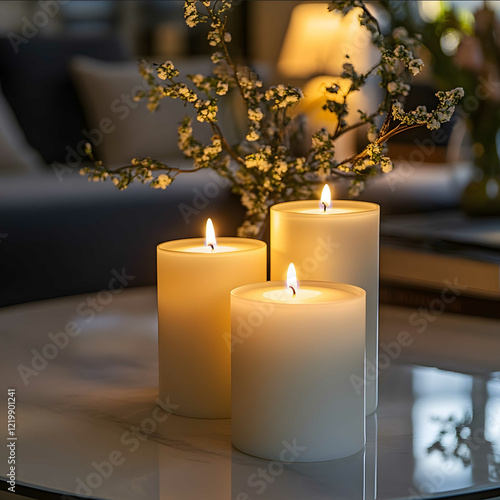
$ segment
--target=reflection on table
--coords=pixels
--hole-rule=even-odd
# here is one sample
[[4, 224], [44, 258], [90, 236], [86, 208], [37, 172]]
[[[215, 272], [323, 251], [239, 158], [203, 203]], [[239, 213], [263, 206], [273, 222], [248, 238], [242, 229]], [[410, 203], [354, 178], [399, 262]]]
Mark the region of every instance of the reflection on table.
[[[0, 310], [3, 348], [0, 352], [0, 391], [6, 392], [8, 387], [17, 387], [18, 447], [18, 483], [42, 489], [110, 500], [160, 500], [203, 498], [208, 500], [293, 499], [386, 500], [430, 496], [443, 492], [500, 487], [500, 376], [489, 368], [480, 371], [485, 362], [470, 369], [464, 354], [453, 353], [445, 335], [460, 335], [461, 347], [470, 334], [477, 349], [487, 348], [497, 357], [491, 346], [500, 344], [497, 321], [475, 319], [442, 315], [427, 330], [433, 348], [420, 349], [417, 343], [380, 373], [380, 404], [377, 413], [367, 419], [367, 446], [362, 452], [342, 460], [319, 463], [277, 463], [245, 455], [230, 446], [230, 420], [204, 420], [179, 417], [168, 413], [170, 401], [157, 402], [157, 337], [154, 289], [134, 289], [122, 292], [89, 322], [77, 315], [77, 308], [87, 298], [79, 296]], [[83, 332], [71, 339], [66, 347], [24, 386], [18, 371], [20, 364], [30, 366], [34, 350], [40, 351], [47, 342], [47, 334], [61, 331], [69, 320], [79, 323]], [[384, 342], [406, 327], [410, 310], [382, 307], [381, 312], [381, 331]], [[0, 418], [5, 420], [5, 399], [0, 402]], [[0, 449], [0, 461], [6, 460], [6, 449]], [[416, 364], [445, 366], [446, 370]]]
[[419, 372], [413, 381], [413, 391], [415, 398], [412, 416], [414, 428], [413, 447], [415, 459], [414, 483], [419, 493], [435, 493], [470, 487], [478, 483], [499, 482], [500, 460], [500, 384], [498, 379], [489, 380], [464, 374], [425, 369], [414, 369]]

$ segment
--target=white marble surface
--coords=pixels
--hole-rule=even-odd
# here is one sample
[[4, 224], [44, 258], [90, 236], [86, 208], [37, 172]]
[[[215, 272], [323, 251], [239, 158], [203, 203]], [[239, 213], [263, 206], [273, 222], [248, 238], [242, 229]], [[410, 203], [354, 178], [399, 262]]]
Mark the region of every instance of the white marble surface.
[[[128, 290], [112, 296], [111, 302], [104, 304], [105, 295], [90, 294], [0, 309], [0, 426], [5, 436], [7, 387], [17, 388], [17, 481], [35, 488], [109, 500], [258, 499], [393, 499], [440, 496], [446, 492], [500, 488], [500, 322], [464, 316], [436, 315], [421, 333], [411, 326], [411, 310], [385, 307], [381, 309], [381, 344], [393, 347], [401, 331], [407, 331], [413, 340], [380, 374], [380, 404], [377, 413], [368, 419], [366, 450], [348, 459], [321, 463], [275, 463], [248, 456], [230, 447], [230, 420], [199, 420], [174, 416], [157, 409], [157, 333], [154, 288]], [[82, 331], [57, 352], [45, 346], [54, 341], [47, 335], [59, 333], [73, 320]], [[19, 372], [19, 365], [32, 368], [33, 355], [44, 350], [55, 358], [35, 366], [37, 375], [25, 375], [26, 385]], [[0, 475], [5, 478], [6, 448], [2, 445], [0, 455]], [[91, 317], [87, 300], [96, 299], [100, 310]]]

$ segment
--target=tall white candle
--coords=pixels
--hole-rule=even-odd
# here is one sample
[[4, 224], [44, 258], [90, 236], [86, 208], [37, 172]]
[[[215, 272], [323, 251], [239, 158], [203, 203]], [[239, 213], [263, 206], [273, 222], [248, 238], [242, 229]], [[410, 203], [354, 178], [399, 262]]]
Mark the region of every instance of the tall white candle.
[[287, 461], [290, 456], [290, 448], [296, 445], [293, 461], [305, 462], [330, 460], [351, 455], [363, 448], [365, 441], [365, 420], [364, 395], [356, 391], [352, 383], [352, 376], [363, 377], [365, 340], [365, 291], [355, 286], [324, 282], [307, 281], [286, 289], [283, 282], [269, 282], [243, 286], [231, 291], [231, 313], [233, 342], [232, 361], [232, 441], [235, 447], [246, 453], [267, 459]]
[[[357, 201], [330, 200], [328, 195], [323, 203], [316, 201], [300, 201], [277, 204], [271, 207], [271, 280], [285, 280], [287, 267], [290, 261], [294, 262], [300, 275], [305, 279], [321, 280], [346, 283], [362, 287], [366, 292], [366, 409], [368, 415], [376, 410], [378, 395], [378, 301], [379, 279], [379, 205]], [[363, 390], [363, 379], [358, 381], [359, 390]]]
[[241, 238], [211, 238], [207, 231], [207, 239], [198, 238], [170, 241], [157, 246], [157, 269], [159, 337], [159, 386], [160, 400], [168, 399], [179, 407], [175, 412], [179, 415], [202, 418], [229, 418], [230, 412], [230, 290], [243, 284], [259, 282], [266, 279], [267, 261], [266, 243], [257, 240]]

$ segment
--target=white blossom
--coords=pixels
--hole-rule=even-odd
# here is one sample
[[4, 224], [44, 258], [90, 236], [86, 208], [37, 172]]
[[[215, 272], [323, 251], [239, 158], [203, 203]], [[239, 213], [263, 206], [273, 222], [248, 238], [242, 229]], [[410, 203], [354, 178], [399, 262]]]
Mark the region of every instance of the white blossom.
[[[361, 152], [347, 159], [338, 157], [337, 139], [351, 123], [347, 123], [347, 113], [352, 112], [348, 100], [341, 102], [333, 99], [335, 91], [329, 90], [324, 109], [335, 117], [339, 126], [316, 131], [308, 143], [302, 141], [306, 124], [299, 114], [302, 91], [290, 85], [279, 84], [264, 89], [262, 81], [251, 68], [235, 64], [226, 50], [232, 38], [226, 30], [227, 12], [231, 6], [231, 0], [186, 0], [184, 6], [185, 23], [190, 27], [206, 22], [208, 44], [213, 48], [211, 73], [188, 75], [190, 82], [178, 81], [179, 72], [170, 60], [158, 65], [141, 62], [140, 73], [148, 85], [147, 91], [140, 90], [134, 97], [135, 101], [145, 99], [148, 110], [155, 111], [163, 98], [178, 99], [195, 114], [185, 116], [178, 128], [178, 147], [191, 162], [191, 169], [176, 168], [150, 158], [133, 158], [130, 164], [115, 171], [94, 160], [91, 150], [87, 153], [94, 165], [80, 170], [91, 181], [99, 182], [109, 178], [121, 191], [135, 180], [163, 190], [183, 171], [212, 168], [230, 182], [232, 190], [239, 195], [247, 217], [238, 234], [248, 236], [259, 236], [271, 205], [289, 199], [311, 198], [313, 188], [319, 177], [344, 174], [350, 181], [349, 196], [358, 196], [364, 187], [365, 180], [393, 169], [392, 161], [386, 154], [385, 143], [393, 134], [417, 125], [435, 129], [451, 119], [457, 103], [463, 95], [462, 89], [436, 93], [439, 104], [432, 110], [421, 105], [407, 112], [397, 99], [409, 93], [409, 77], [422, 71], [423, 61], [413, 56], [418, 50], [417, 40], [411, 37], [405, 28], [395, 28], [389, 35], [381, 34], [369, 11], [364, 9], [358, 16], [361, 25], [367, 28], [372, 42], [380, 53], [379, 61], [368, 74], [356, 71], [356, 60], [347, 56], [341, 76], [349, 80], [349, 94], [360, 90], [369, 78], [377, 78], [385, 92], [384, 100], [373, 111], [359, 110], [360, 121], [353, 126], [365, 125], [369, 143]], [[241, 97], [246, 111], [246, 129], [238, 144], [227, 140], [224, 124], [217, 124], [220, 103], [231, 100], [221, 98], [232, 90], [237, 89], [233, 94], [235, 99]], [[212, 136], [210, 141], [201, 142], [194, 135], [192, 123], [194, 116]], [[345, 13], [358, 4], [362, 5], [361, 0], [345, 0], [329, 3], [329, 8]], [[389, 113], [389, 118], [380, 130], [384, 113]]]
[[393, 164], [389, 157], [384, 157], [382, 161], [381, 162], [381, 168], [384, 173], [388, 173], [392, 171], [393, 169]]
[[188, 27], [192, 28], [196, 26], [200, 21], [199, 13], [197, 9], [195, 0], [186, 0], [184, 6], [184, 15], [185, 21]]
[[247, 141], [252, 142], [259, 140], [260, 136], [255, 130], [252, 130], [247, 133], [246, 138]]
[[417, 75], [422, 69], [424, 65], [423, 61], [420, 59], [414, 59], [409, 63], [408, 68], [410, 72], [411, 72], [413, 76]]
[[172, 180], [168, 175], [164, 174], [160, 174], [151, 184], [151, 186], [158, 189], [158, 188], [164, 190], [164, 189], [171, 184]]
[[248, 118], [253, 121], [260, 121], [263, 117], [264, 116], [261, 110], [262, 109], [257, 108], [255, 109], [249, 108], [248, 111]]
[[216, 93], [219, 95], [226, 95], [228, 91], [229, 87], [228, 83], [226, 82], [219, 81], [217, 85]]

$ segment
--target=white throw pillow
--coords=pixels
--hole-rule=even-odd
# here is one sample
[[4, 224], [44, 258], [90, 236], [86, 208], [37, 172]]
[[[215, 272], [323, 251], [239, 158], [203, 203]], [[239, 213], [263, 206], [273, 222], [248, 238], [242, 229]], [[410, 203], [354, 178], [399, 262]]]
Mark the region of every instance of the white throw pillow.
[[[185, 114], [195, 115], [191, 106], [185, 106], [182, 101], [165, 98], [160, 101], [159, 109], [152, 113], [146, 108], [147, 100], [134, 101], [133, 97], [139, 89], [148, 89], [147, 85], [139, 73], [137, 62], [105, 62], [85, 57], [77, 57], [71, 61], [71, 73], [80, 96], [90, 129], [83, 133], [95, 147], [97, 157], [107, 165], [115, 166], [128, 164], [132, 158], [149, 156], [156, 160], [165, 161], [184, 157], [177, 145], [177, 129]], [[185, 75], [198, 73], [209, 74], [213, 67], [211, 61], [204, 58], [191, 60], [175, 65], [181, 72], [180, 79], [185, 80]], [[208, 143], [212, 134], [211, 127], [205, 123], [200, 123], [193, 118], [193, 134], [204, 143]]]
[[23, 132], [11, 108], [2, 93], [0, 91], [0, 176], [9, 176], [23, 174], [30, 174], [41, 170], [44, 163], [40, 156], [27, 142]]

